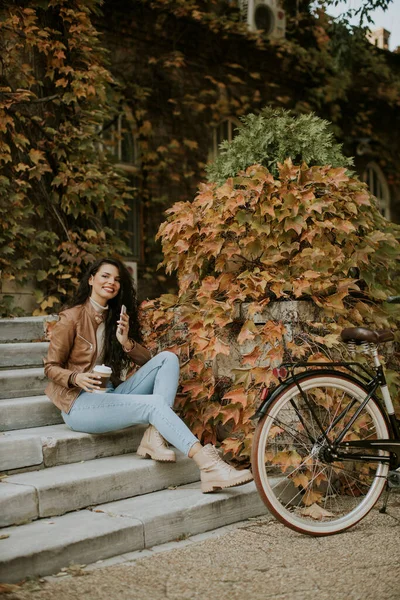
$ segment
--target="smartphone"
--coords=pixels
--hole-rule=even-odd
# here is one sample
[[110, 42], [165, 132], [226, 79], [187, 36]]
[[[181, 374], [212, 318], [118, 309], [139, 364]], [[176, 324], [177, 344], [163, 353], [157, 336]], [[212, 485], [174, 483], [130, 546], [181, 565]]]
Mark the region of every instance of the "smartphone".
[[[123, 305], [121, 307], [120, 318], [120, 320], [125, 313], [126, 315], [127, 310], [125, 305]], [[120, 328], [118, 328], [118, 331], [121, 335], [122, 333], [122, 332]]]

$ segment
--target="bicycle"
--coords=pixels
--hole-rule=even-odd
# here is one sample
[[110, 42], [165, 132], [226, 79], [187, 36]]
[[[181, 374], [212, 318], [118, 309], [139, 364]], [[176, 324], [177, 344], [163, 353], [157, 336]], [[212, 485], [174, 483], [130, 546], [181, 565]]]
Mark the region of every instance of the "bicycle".
[[[264, 390], [261, 404], [253, 418], [258, 419], [253, 444], [251, 462], [256, 485], [262, 499], [272, 514], [285, 525], [296, 531], [313, 536], [325, 536], [345, 531], [365, 517], [377, 502], [386, 487], [387, 493], [384, 506], [381, 512], [385, 512], [389, 493], [393, 487], [400, 487], [400, 438], [400, 429], [386, 381], [384, 370], [378, 355], [378, 345], [394, 340], [392, 331], [374, 331], [362, 328], [349, 328], [342, 331], [341, 338], [353, 353], [358, 347], [373, 359], [374, 367], [368, 367], [358, 361], [340, 362], [308, 362], [284, 363], [276, 371], [280, 384], [270, 393]], [[400, 302], [400, 296], [391, 298], [392, 302]], [[383, 404], [376, 394], [380, 388]]]

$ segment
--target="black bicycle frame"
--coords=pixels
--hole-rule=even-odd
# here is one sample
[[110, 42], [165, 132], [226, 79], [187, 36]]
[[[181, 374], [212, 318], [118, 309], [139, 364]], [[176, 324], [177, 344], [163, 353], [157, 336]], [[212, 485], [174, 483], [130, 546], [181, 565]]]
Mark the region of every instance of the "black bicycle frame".
[[[303, 379], [312, 373], [324, 375], [335, 375], [339, 373], [332, 369], [326, 369], [327, 363], [288, 363], [281, 365], [289, 368], [292, 376], [284, 381], [280, 380], [280, 385], [269, 395], [258, 409], [253, 418], [259, 418], [263, 416], [272, 402], [282, 390], [294, 382], [321, 432], [320, 436], [316, 439], [311, 434], [303, 421], [301, 415], [293, 401], [291, 403], [310, 440], [313, 444], [320, 442], [324, 439], [334, 460], [357, 460], [369, 462], [385, 462], [390, 463], [392, 468], [397, 468], [400, 464], [400, 442], [399, 429], [396, 419], [390, 419], [390, 423], [394, 436], [394, 440], [351, 441], [342, 443], [345, 436], [369, 401], [372, 396], [379, 406], [381, 404], [375, 394], [379, 386], [386, 383], [382, 369], [374, 375], [358, 362], [349, 363], [340, 362], [336, 363], [329, 363], [329, 367], [345, 367], [352, 375], [341, 373], [349, 380], [359, 384], [363, 384], [367, 389], [367, 395], [358, 408], [337, 439], [332, 442], [328, 437], [329, 432], [341, 421], [357, 401], [355, 400], [340, 413], [335, 419], [328, 430], [324, 429], [300, 384]], [[391, 456], [349, 453], [345, 451], [354, 447], [366, 450], [381, 450], [390, 452]], [[296, 375], [294, 369], [313, 367], [315, 368]], [[360, 366], [367, 375], [361, 375], [354, 369], [353, 365]], [[383, 412], [387, 421], [387, 412]], [[323, 367], [318, 370], [314, 367]]]

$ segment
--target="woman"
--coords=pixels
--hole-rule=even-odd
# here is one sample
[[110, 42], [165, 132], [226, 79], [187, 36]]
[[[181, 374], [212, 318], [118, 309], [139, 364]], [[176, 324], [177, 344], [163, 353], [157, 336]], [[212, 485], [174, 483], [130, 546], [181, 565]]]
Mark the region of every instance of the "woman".
[[[237, 471], [222, 460], [212, 444], [203, 447], [172, 409], [179, 381], [179, 363], [176, 354], [164, 351], [152, 358], [148, 350], [140, 344], [141, 338], [136, 305], [136, 298], [130, 275], [125, 266], [118, 260], [106, 258], [96, 261], [83, 276], [76, 295], [68, 308], [60, 313], [60, 318], [53, 330], [48, 354], [44, 361], [46, 376], [51, 380], [45, 392], [56, 406], [61, 409], [64, 421], [72, 430], [90, 433], [103, 433], [117, 430], [141, 423], [149, 423], [137, 451], [140, 456], [171, 463], [176, 460], [174, 451], [167, 446], [166, 440], [194, 460], [201, 470], [201, 490], [205, 492], [241, 485], [253, 479], [249, 470]], [[100, 376], [92, 372], [96, 364], [105, 364], [113, 369], [107, 392], [100, 392]], [[122, 374], [131, 366], [132, 362], [142, 367], [133, 375], [121, 383]], [[120, 310], [124, 304], [128, 309], [124, 315]]]

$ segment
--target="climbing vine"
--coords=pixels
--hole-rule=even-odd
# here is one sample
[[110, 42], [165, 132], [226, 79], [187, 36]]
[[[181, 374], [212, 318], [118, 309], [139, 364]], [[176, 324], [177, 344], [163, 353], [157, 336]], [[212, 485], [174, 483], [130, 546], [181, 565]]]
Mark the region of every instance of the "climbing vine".
[[[340, 330], [348, 325], [396, 329], [398, 320], [385, 299], [400, 290], [397, 261], [400, 250], [400, 229], [383, 218], [365, 184], [340, 166], [293, 164], [288, 148], [288, 158], [282, 163], [278, 163], [276, 173], [259, 164], [249, 166], [221, 184], [212, 182], [201, 184], [194, 201], [179, 202], [167, 211], [168, 217], [159, 230], [164, 256], [163, 263], [168, 272], [176, 272], [179, 286], [178, 295], [168, 294], [144, 304], [144, 324], [148, 343], [155, 349], [169, 348], [180, 356], [183, 367], [183, 383], [180, 409], [195, 433], [205, 441], [223, 440], [223, 449], [246, 460], [249, 456], [253, 429], [251, 418], [259, 401], [260, 388], [277, 383], [271, 370], [286, 358], [329, 357], [338, 351]], [[312, 312], [297, 329], [284, 323], [285, 304], [289, 301], [305, 301]], [[237, 139], [251, 139], [262, 118], [267, 137], [270, 121], [276, 122], [277, 114], [264, 112], [257, 118], [248, 119]], [[232, 157], [228, 147], [215, 166], [222, 174]], [[296, 118], [283, 112], [280, 116], [288, 131], [296, 125]], [[321, 146], [338, 152], [327, 132]], [[309, 120], [309, 143], [311, 149], [315, 142], [311, 133], [316, 123]], [[399, 381], [399, 376], [391, 372], [391, 382]], [[275, 305], [275, 317], [269, 308]]]
[[[397, 128], [400, 85], [399, 69], [395, 58], [347, 31], [339, 48], [331, 20], [322, 7], [312, 11], [308, 2], [285, 3], [287, 21], [286, 39], [272, 42], [261, 33], [249, 31], [239, 11], [239, 3], [210, 0], [206, 3], [193, 0], [144, 0], [130, 4], [119, 0], [32, 1], [27, 4], [8, 1], [0, 9], [0, 37], [2, 64], [0, 76], [1, 151], [0, 208], [2, 215], [0, 262], [3, 279], [25, 280], [32, 270], [37, 273], [37, 298], [39, 311], [55, 311], [71, 291], [82, 268], [94, 255], [105, 252], [127, 253], [124, 234], [132, 193], [140, 202], [140, 225], [136, 234], [141, 236], [142, 248], [139, 287], [141, 297], [176, 291], [175, 277], [155, 267], [163, 259], [160, 243], [154, 240], [164, 212], [172, 203], [194, 197], [198, 183], [205, 179], [214, 129], [227, 117], [239, 118], [266, 106], [291, 108], [297, 115], [314, 112], [332, 123], [332, 129], [347, 155], [355, 155], [358, 141], [367, 139], [370, 150], [387, 175], [390, 184], [399, 186], [398, 149], [392, 131]], [[131, 188], [113, 161], [105, 153], [101, 138], [124, 111], [138, 145], [138, 162], [130, 166]], [[3, 298], [2, 313], [9, 311]], [[117, 223], [122, 234], [114, 234]]]
[[[53, 0], [45, 3], [32, 2], [27, 6], [12, 2], [0, 14], [0, 48], [1, 62], [0, 85], [0, 194], [1, 234], [0, 267], [3, 280], [17, 280], [20, 284], [34, 275], [39, 285], [35, 294], [40, 311], [56, 310], [75, 285], [77, 274], [100, 252], [126, 252], [124, 241], [113, 233], [112, 220], [124, 219], [128, 210], [127, 201], [132, 194], [124, 178], [102, 152], [100, 132], [116, 111], [117, 93], [112, 75], [105, 66], [105, 52], [100, 46], [98, 34], [91, 21], [99, 6], [98, 0]], [[4, 297], [1, 309], [4, 315], [10, 307]], [[17, 315], [18, 307], [11, 310]]]
[[[116, 62], [114, 71], [119, 80], [125, 79], [126, 97], [134, 96], [136, 105], [138, 88], [146, 90], [146, 100], [140, 102], [137, 128], [142, 131], [144, 118], [148, 129], [141, 137], [141, 167], [138, 174], [142, 186], [145, 209], [145, 239], [146, 259], [145, 274], [151, 284], [144, 289], [152, 296], [175, 288], [164, 272], [155, 270], [162, 257], [160, 246], [153, 240], [161, 219], [160, 213], [175, 201], [194, 196], [198, 182], [204, 180], [206, 164], [210, 157], [214, 128], [228, 117], [240, 118], [251, 112], [258, 113], [265, 104], [293, 109], [297, 114], [315, 113], [329, 120], [336, 137], [344, 143], [344, 154], [356, 155], [358, 140], [368, 139], [369, 147], [387, 173], [391, 185], [399, 184], [397, 150], [390, 134], [391, 126], [382, 126], [382, 114], [388, 122], [397, 122], [400, 82], [399, 71], [389, 56], [375, 48], [364, 39], [349, 32], [342, 36], [345, 43], [338, 47], [332, 20], [321, 7], [312, 13], [308, 2], [298, 3], [299, 10], [293, 10], [293, 3], [286, 3], [287, 33], [285, 40], [271, 42], [260, 32], [250, 32], [241, 18], [238, 6], [231, 2], [189, 2], [177, 0], [143, 0], [140, 15], [135, 11], [128, 13], [125, 31], [133, 40], [120, 46], [128, 60], [121, 69]], [[110, 36], [110, 46], [115, 44]]]

